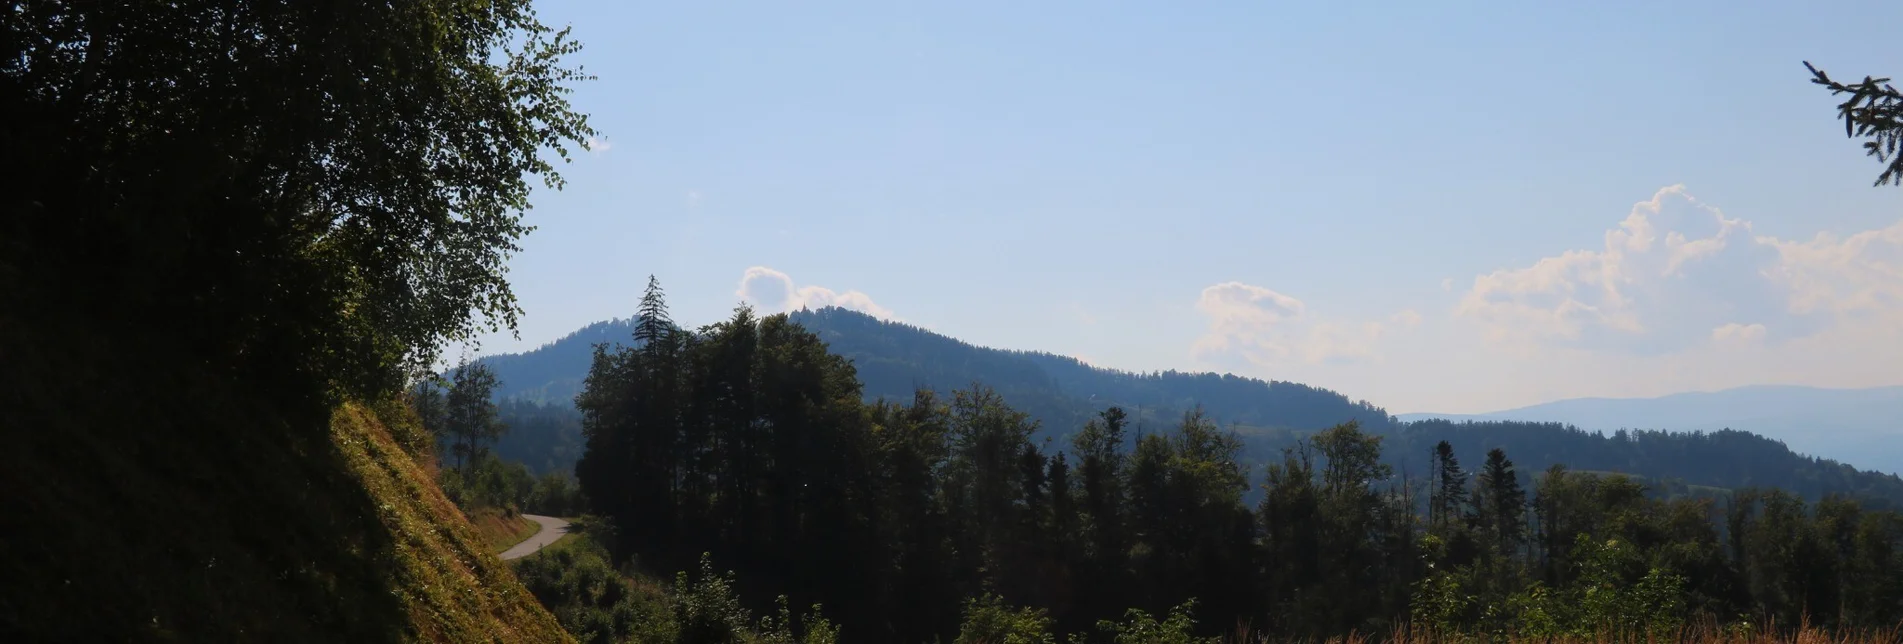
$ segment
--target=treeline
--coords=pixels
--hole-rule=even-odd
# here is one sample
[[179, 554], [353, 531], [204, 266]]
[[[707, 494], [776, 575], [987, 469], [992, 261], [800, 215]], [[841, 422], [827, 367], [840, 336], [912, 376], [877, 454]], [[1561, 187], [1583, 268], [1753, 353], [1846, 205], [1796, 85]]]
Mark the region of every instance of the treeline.
[[1870, 507], [1903, 508], [1903, 479], [1895, 475], [1859, 470], [1850, 465], [1795, 453], [1781, 442], [1748, 432], [1725, 430], [1713, 432], [1626, 431], [1590, 432], [1555, 423], [1425, 420], [1409, 423], [1398, 433], [1395, 449], [1404, 451], [1394, 460], [1398, 466], [1419, 472], [1426, 466], [1434, 445], [1447, 440], [1462, 454], [1480, 454], [1495, 447], [1505, 449], [1519, 461], [1538, 470], [1559, 463], [1577, 470], [1624, 473], [1642, 479], [1660, 492], [1692, 493], [1700, 488], [1718, 488], [1718, 492], [1754, 487], [1783, 489], [1814, 503], [1829, 496], [1851, 497]]
[[[556, 408], [523, 402], [506, 402], [499, 407], [492, 399], [502, 383], [486, 364], [464, 362], [444, 377], [423, 379], [410, 389], [407, 399], [435, 451], [428, 456], [439, 465], [436, 478], [445, 495], [467, 512], [483, 508], [497, 508], [510, 515], [521, 512], [573, 517], [586, 507], [579, 488], [569, 471], [549, 466], [538, 476], [520, 460], [504, 460], [497, 449], [503, 445], [529, 444], [528, 452], [549, 454], [552, 461], [562, 453], [559, 439], [566, 415]], [[534, 434], [529, 441], [508, 441], [525, 429]]]
[[[1136, 432], [1123, 409], [1103, 409], [1061, 444], [1034, 440], [1039, 426], [982, 384], [944, 398], [921, 389], [906, 402], [863, 402], [853, 365], [785, 316], [757, 317], [744, 308], [727, 321], [689, 332], [669, 323], [659, 289], [651, 283], [632, 348], [598, 349], [579, 404], [588, 447], [576, 470], [586, 497], [615, 526], [614, 557], [658, 572], [695, 568], [704, 553], [739, 572], [739, 594], [755, 601], [786, 594], [797, 607], [821, 603], [848, 642], [947, 641], [977, 625], [1099, 637], [1097, 624], [1138, 608], [1144, 615], [1189, 614], [1204, 635], [1249, 629], [1292, 637], [1380, 632], [1398, 625], [1541, 636], [1617, 629], [1663, 632], [1694, 621], [1863, 628], [1893, 626], [1903, 617], [1903, 520], [1835, 497], [1813, 507], [1787, 492], [1744, 490], [1727, 497], [1650, 494], [1634, 479], [1552, 470], [1524, 476], [1501, 449], [1490, 450], [1477, 474], [1461, 468], [1453, 444], [1436, 443], [1429, 466], [1404, 478], [1383, 457], [1383, 438], [1349, 422], [1308, 437], [1257, 473], [1241, 464], [1242, 441], [1194, 410], [1165, 431]], [[1261, 486], [1260, 503], [1243, 501], [1250, 487]]]

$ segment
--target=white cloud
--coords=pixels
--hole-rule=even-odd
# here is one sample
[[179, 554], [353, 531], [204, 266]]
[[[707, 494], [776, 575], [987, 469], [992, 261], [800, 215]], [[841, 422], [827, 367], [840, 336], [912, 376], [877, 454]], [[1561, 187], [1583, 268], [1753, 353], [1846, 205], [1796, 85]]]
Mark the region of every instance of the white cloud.
[[612, 149], [612, 144], [604, 138], [591, 136], [586, 139], [586, 146], [591, 153], [599, 154], [604, 153]]
[[1198, 359], [1217, 361], [1236, 359], [1258, 366], [1294, 363], [1315, 365], [1349, 363], [1379, 358], [1375, 344], [1389, 330], [1387, 323], [1409, 328], [1420, 321], [1419, 313], [1409, 310], [1395, 314], [1389, 323], [1373, 322], [1353, 324], [1324, 319], [1310, 314], [1305, 304], [1297, 299], [1264, 287], [1232, 281], [1203, 288], [1195, 308], [1210, 319], [1208, 330], [1192, 345], [1192, 356]]
[[[1471, 411], [1506, 408], [1560, 398], [1591, 396], [1650, 396], [1760, 384], [1800, 384], [1825, 387], [1902, 386], [1903, 330], [1903, 221], [1872, 230], [1820, 234], [1792, 241], [1757, 233], [1750, 222], [1731, 218], [1674, 186], [1661, 190], [1623, 215], [1597, 243], [1476, 277], [1457, 302], [1454, 325], [1432, 346], [1392, 345], [1383, 360], [1396, 369], [1438, 369], [1459, 375], [1385, 383], [1372, 374], [1355, 378], [1383, 391], [1377, 398], [1407, 408], [1438, 408], [1452, 402]], [[1449, 352], [1462, 358], [1449, 364]]]
[[1759, 324], [1749, 324], [1729, 323], [1712, 329], [1711, 336], [1713, 342], [1723, 345], [1745, 345], [1762, 341], [1766, 333], [1766, 326]]
[[1391, 323], [1403, 328], [1409, 328], [1419, 325], [1422, 320], [1422, 316], [1417, 312], [1411, 309], [1407, 309], [1394, 314], [1389, 319]]
[[702, 196], [700, 192], [696, 190], [691, 190], [685, 194], [685, 202], [688, 208], [698, 208], [702, 200]]
[[791, 277], [780, 271], [762, 266], [752, 266], [743, 273], [736, 295], [749, 304], [766, 312], [775, 313], [810, 308], [821, 308], [832, 306], [858, 311], [885, 320], [898, 320], [891, 310], [879, 305], [867, 294], [854, 290], [839, 292], [816, 285], [796, 286]]
[[1752, 234], [1752, 225], [1697, 200], [1681, 186], [1669, 186], [1634, 206], [1616, 227], [1606, 232], [1600, 248], [1569, 250], [1522, 267], [1480, 275], [1455, 309], [1457, 316], [1480, 323], [1494, 339], [1654, 355], [1679, 351], [1708, 340], [1713, 329], [1740, 319], [1755, 321], [1763, 339], [1776, 342], [1814, 333], [1830, 322], [1811, 301], [1850, 305], [1903, 302], [1903, 276], [1892, 265], [1869, 261], [1871, 248], [1898, 248], [1903, 241], [1903, 227], [1862, 233], [1840, 242], [1827, 236], [1803, 245]]
[[1776, 249], [1781, 261], [1766, 276], [1790, 290], [1792, 310], [1802, 313], [1825, 311], [1844, 316], [1858, 316], [1903, 310], [1903, 219], [1886, 228], [1856, 233], [1840, 240], [1830, 233], [1821, 233], [1808, 242], [1786, 241], [1761, 236], [1756, 242]]

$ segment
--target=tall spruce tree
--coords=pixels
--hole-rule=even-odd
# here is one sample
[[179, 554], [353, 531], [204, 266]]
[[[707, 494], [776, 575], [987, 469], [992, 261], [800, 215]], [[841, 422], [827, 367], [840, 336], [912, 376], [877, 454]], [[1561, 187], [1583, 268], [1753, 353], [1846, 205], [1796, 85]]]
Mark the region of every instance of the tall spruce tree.
[[1437, 530], [1443, 530], [1462, 519], [1467, 502], [1468, 475], [1461, 468], [1450, 443], [1444, 440], [1438, 442], [1433, 451], [1434, 476], [1434, 487], [1430, 493], [1429, 512], [1430, 525]]
[[633, 337], [636, 342], [646, 346], [658, 345], [673, 329], [674, 325], [669, 315], [663, 291], [656, 277], [651, 274], [638, 307], [636, 324]]
[[1505, 557], [1514, 556], [1525, 539], [1527, 501], [1525, 492], [1519, 482], [1512, 463], [1501, 449], [1495, 448], [1488, 451], [1486, 462], [1477, 480], [1478, 497], [1475, 503], [1479, 524], [1493, 540], [1499, 554]]

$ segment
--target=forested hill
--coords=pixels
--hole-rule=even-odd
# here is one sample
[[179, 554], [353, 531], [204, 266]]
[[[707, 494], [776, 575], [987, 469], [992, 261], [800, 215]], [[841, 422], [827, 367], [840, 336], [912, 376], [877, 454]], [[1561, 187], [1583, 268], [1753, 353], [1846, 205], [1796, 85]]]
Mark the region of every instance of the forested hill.
[[1574, 471], [1621, 473], [1637, 478], [1662, 495], [1722, 495], [1744, 488], [1779, 488], [1813, 501], [1835, 494], [1863, 499], [1874, 507], [1903, 507], [1903, 479], [1893, 474], [1861, 470], [1843, 463], [1798, 453], [1782, 442], [1747, 432], [1726, 429], [1714, 432], [1628, 431], [1587, 431], [1565, 424], [1509, 421], [1455, 421], [1432, 419], [1406, 423], [1398, 434], [1386, 438], [1390, 460], [1406, 472], [1427, 472], [1433, 446], [1447, 440], [1461, 459], [1475, 458], [1494, 448], [1503, 449], [1520, 468], [1522, 476], [1542, 472], [1554, 465], [1563, 465]]
[[633, 345], [633, 319], [616, 319], [590, 324], [557, 340], [523, 353], [493, 355], [481, 358], [498, 376], [501, 382], [497, 394], [499, 398], [565, 406], [572, 406], [574, 397], [580, 391], [590, 365], [594, 344]]
[[1072, 358], [1039, 352], [1011, 351], [979, 347], [903, 323], [886, 322], [858, 312], [837, 308], [795, 311], [789, 317], [827, 342], [832, 352], [853, 360], [868, 397], [907, 399], [918, 386], [944, 391], [981, 382], [999, 391], [1015, 407], [1028, 411], [1046, 424], [1069, 428], [1080, 427], [1085, 418], [1109, 406], [1120, 406], [1149, 419], [1173, 423], [1182, 412], [1200, 404], [1209, 415], [1225, 425], [1238, 424], [1261, 430], [1318, 430], [1353, 419], [1378, 432], [1394, 427], [1388, 412], [1367, 402], [1352, 400], [1336, 392], [1300, 384], [1209, 373], [1164, 372], [1141, 374], [1093, 367]]
[[[1012, 406], [1029, 413], [1057, 438], [1081, 426], [1087, 418], [1109, 406], [1121, 406], [1146, 423], [1171, 423], [1197, 403], [1224, 425], [1239, 424], [1258, 434], [1276, 430], [1311, 431], [1352, 420], [1379, 432], [1396, 427], [1388, 412], [1367, 402], [1353, 401], [1338, 393], [1292, 382], [1274, 382], [1228, 375], [1169, 372], [1139, 374], [1092, 367], [1072, 358], [1044, 353], [984, 348], [905, 324], [882, 321], [852, 310], [830, 308], [796, 311], [788, 317], [820, 337], [833, 353], [853, 360], [867, 399], [909, 400], [917, 388], [926, 387], [945, 393], [980, 382], [999, 391]], [[571, 404], [588, 370], [594, 343], [633, 345], [633, 319], [597, 322], [532, 351], [483, 357], [502, 382], [497, 397], [565, 406]]]

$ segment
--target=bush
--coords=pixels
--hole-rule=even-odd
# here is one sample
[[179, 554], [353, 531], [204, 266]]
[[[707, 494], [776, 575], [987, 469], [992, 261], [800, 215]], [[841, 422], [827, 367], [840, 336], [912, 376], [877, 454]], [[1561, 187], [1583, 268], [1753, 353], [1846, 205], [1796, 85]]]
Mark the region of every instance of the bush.
[[959, 635], [953, 644], [1052, 644], [1055, 640], [1050, 631], [1052, 621], [1041, 608], [1013, 608], [1006, 605], [1000, 596], [988, 594], [981, 598], [967, 600]]
[[[1113, 644], [1216, 644], [1221, 638], [1201, 638], [1194, 636], [1192, 632], [1195, 622], [1192, 617], [1195, 601], [1193, 598], [1171, 610], [1166, 619], [1159, 621], [1153, 616], [1142, 610], [1132, 608], [1127, 611], [1124, 624], [1108, 620], [1100, 621], [1097, 626], [1099, 631], [1109, 636]], [[1073, 636], [1072, 644], [1079, 644], [1083, 639]]]
[[590, 539], [572, 539], [572, 544], [518, 560], [513, 564], [517, 578], [560, 622], [564, 629], [582, 643], [631, 642], [661, 644], [678, 641], [678, 634], [670, 600], [660, 593], [644, 592], [614, 570], [602, 549]]

